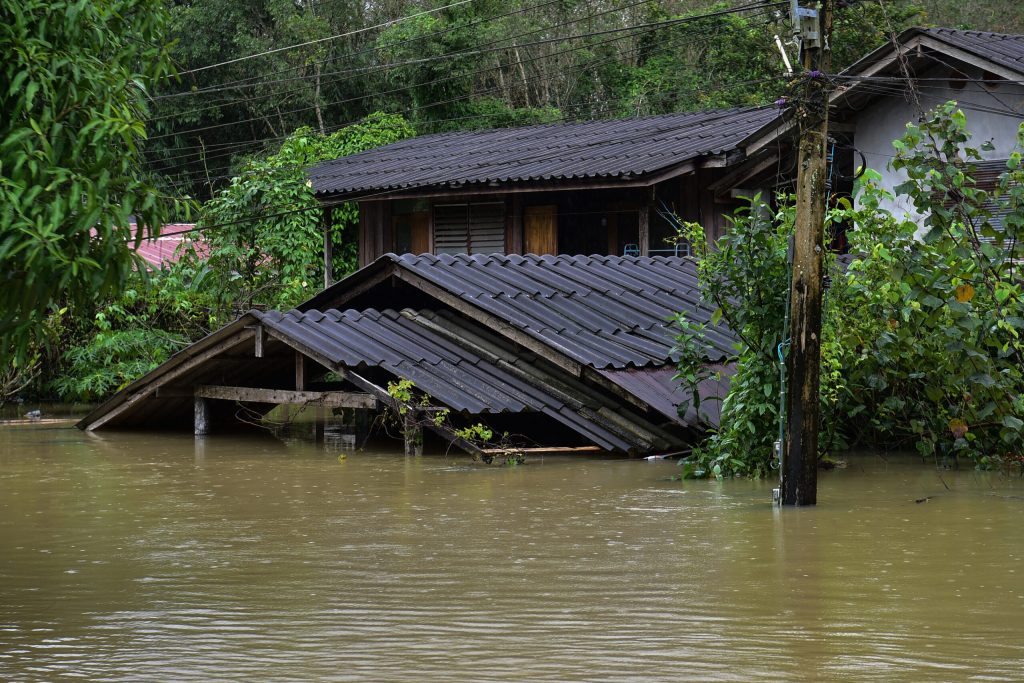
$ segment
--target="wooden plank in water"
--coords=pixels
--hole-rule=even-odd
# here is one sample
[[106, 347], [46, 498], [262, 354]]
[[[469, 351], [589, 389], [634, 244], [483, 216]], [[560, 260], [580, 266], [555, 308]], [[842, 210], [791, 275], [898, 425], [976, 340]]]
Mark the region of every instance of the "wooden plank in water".
[[536, 453], [584, 453], [605, 452], [600, 446], [581, 446], [579, 447], [543, 447], [521, 448], [502, 448], [482, 449], [481, 453], [489, 455], [499, 455], [519, 453], [527, 454]]

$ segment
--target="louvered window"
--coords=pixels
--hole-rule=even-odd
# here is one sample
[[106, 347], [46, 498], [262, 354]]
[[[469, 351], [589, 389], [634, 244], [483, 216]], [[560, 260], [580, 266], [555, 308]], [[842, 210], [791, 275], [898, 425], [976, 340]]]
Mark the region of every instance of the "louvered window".
[[505, 205], [499, 201], [488, 203], [446, 204], [434, 206], [434, 249], [436, 254], [505, 254]]
[[[975, 181], [975, 188], [992, 193], [999, 183], [999, 177], [1006, 169], [1006, 160], [987, 161], [975, 162], [975, 170], [972, 176]], [[1009, 212], [1009, 208], [1005, 203], [1001, 205], [991, 198], [982, 204], [982, 208], [991, 212], [991, 222], [998, 232], [1003, 230], [1003, 223]], [[955, 203], [953, 199], [947, 198], [943, 203], [948, 208], [952, 208]], [[981, 241], [994, 242], [992, 237], [980, 236]], [[937, 201], [943, 199], [937, 192], [934, 197]]]

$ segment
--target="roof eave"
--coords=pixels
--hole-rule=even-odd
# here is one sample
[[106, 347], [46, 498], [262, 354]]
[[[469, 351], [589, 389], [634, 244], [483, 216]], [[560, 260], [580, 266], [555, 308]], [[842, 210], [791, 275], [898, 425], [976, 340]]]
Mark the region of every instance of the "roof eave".
[[740, 155], [733, 150], [691, 157], [661, 168], [640, 174], [627, 173], [589, 178], [571, 178], [540, 180], [437, 184], [415, 187], [393, 188], [380, 188], [348, 192], [323, 192], [316, 195], [319, 201], [325, 204], [346, 201], [377, 201], [439, 197], [550, 192], [573, 190], [589, 190], [641, 188], [649, 187], [673, 178], [693, 172], [699, 168], [720, 168], [735, 164]]

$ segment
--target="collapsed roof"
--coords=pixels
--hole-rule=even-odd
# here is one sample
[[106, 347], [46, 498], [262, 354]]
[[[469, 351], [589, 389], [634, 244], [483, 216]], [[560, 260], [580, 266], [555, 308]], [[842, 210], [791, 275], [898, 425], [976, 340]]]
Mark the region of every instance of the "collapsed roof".
[[[267, 412], [277, 395], [307, 395], [299, 389], [315, 389], [319, 396], [357, 391], [378, 404], [389, 405], [388, 382], [408, 378], [434, 401], [462, 416], [537, 415], [531, 440], [543, 442], [545, 429], [574, 434], [576, 439], [615, 452], [644, 453], [681, 445], [706, 424], [717, 420], [715, 401], [709, 401], [702, 416], [691, 407], [680, 416], [677, 407], [688, 395], [675, 383], [670, 315], [683, 310], [692, 321], [709, 321], [712, 309], [700, 300], [693, 263], [683, 258], [614, 257], [386, 256], [290, 312], [250, 312], [178, 354], [95, 409], [78, 424], [80, 428], [190, 426], [194, 397], [252, 396], [249, 411]], [[733, 335], [722, 326], [712, 326], [708, 363], [725, 360]], [[298, 353], [317, 366], [307, 387], [298, 386], [293, 361]], [[704, 398], [724, 396], [725, 383], [711, 380], [700, 387]], [[220, 400], [223, 420], [241, 407]], [[415, 300], [416, 306], [387, 307], [394, 300]]]

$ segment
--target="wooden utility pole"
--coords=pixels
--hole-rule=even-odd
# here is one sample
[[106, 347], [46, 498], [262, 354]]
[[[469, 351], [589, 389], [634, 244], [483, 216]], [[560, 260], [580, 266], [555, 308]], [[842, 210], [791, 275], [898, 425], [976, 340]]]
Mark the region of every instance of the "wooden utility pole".
[[328, 288], [334, 283], [333, 272], [333, 208], [329, 205], [323, 208], [322, 221], [323, 241], [324, 245], [323, 249], [324, 267], [324, 289]]
[[799, 33], [804, 83], [798, 86], [795, 107], [795, 120], [799, 134], [796, 197], [796, 215], [790, 298], [790, 352], [788, 360], [788, 378], [787, 415], [782, 464], [781, 501], [782, 505], [815, 505], [816, 501], [820, 401], [819, 397], [823, 292], [824, 218], [826, 198], [828, 115], [828, 76], [831, 65], [831, 35], [834, 0], [824, 0], [812, 8], [798, 7], [798, 0], [792, 0], [794, 31]]

